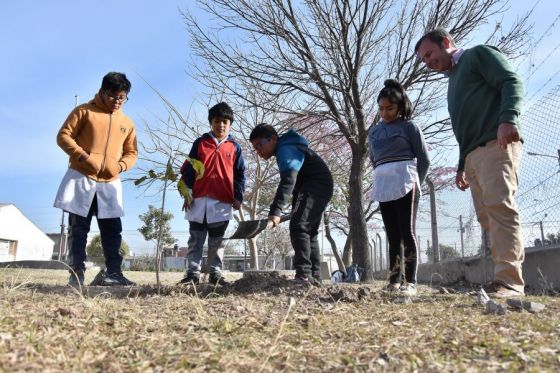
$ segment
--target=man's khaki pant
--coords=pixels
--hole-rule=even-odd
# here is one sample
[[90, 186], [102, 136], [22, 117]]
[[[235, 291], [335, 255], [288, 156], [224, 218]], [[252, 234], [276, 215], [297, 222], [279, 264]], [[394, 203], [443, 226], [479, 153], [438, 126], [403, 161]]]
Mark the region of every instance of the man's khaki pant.
[[514, 197], [518, 184], [518, 173], [522, 151], [522, 142], [516, 142], [509, 144], [506, 150], [500, 149], [497, 140], [493, 140], [469, 153], [465, 160], [465, 174], [469, 183], [478, 220], [484, 230], [489, 232], [492, 251], [492, 257], [495, 267], [494, 279], [520, 292], [524, 292], [524, 281], [522, 275], [522, 265], [524, 258], [524, 248], [521, 233], [520, 221]]

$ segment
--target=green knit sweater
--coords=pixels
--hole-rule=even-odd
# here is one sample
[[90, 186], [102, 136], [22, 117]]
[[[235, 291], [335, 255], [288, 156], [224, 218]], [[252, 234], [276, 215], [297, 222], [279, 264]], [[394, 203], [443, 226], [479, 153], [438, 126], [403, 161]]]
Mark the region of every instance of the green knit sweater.
[[519, 120], [524, 92], [523, 84], [519, 76], [515, 73], [503, 54], [495, 47], [484, 45], [481, 45], [465, 50], [458, 62], [449, 73], [448, 98], [448, 108], [454, 133], [459, 145], [460, 154], [458, 170], [462, 172], [466, 155], [479, 146], [489, 141], [497, 138], [497, 131], [500, 123], [506, 122], [519, 126]]

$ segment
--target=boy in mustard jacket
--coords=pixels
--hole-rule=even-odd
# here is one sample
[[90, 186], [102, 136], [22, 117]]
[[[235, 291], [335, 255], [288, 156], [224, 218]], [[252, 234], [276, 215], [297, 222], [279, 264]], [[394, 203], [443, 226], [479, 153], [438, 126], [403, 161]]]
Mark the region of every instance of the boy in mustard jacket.
[[121, 111], [132, 85], [124, 73], [110, 72], [103, 78], [100, 90], [90, 102], [76, 107], [67, 118], [57, 135], [57, 143], [69, 156], [69, 168], [62, 181], [55, 199], [54, 206], [69, 212], [69, 264], [72, 269], [68, 284], [75, 287], [84, 283], [87, 238], [93, 214], [97, 218], [106, 264], [107, 271], [101, 280], [101, 285], [136, 285], [122, 275], [121, 268], [123, 257], [119, 252], [122, 239], [122, 227], [121, 218], [124, 214], [120, 173], [130, 170], [137, 160], [137, 144], [135, 128], [132, 120]]

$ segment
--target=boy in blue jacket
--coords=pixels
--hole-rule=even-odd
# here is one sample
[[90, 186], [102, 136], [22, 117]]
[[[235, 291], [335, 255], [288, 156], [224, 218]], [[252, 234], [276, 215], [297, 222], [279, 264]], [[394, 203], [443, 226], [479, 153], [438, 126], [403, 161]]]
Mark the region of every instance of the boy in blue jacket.
[[270, 208], [268, 219], [275, 228], [280, 222], [280, 215], [292, 196], [292, 215], [289, 226], [291, 242], [294, 249], [294, 266], [296, 271], [295, 280], [305, 285], [319, 285], [321, 280], [320, 275], [320, 249], [318, 241], [318, 230], [324, 212], [333, 194], [333, 180], [330, 170], [322, 158], [309, 148], [307, 140], [292, 129], [280, 137], [276, 131], [271, 125], [263, 123], [256, 126], [251, 133], [249, 139], [258, 155], [266, 161], [275, 155], [280, 175], [280, 182], [277, 188], [275, 196]]

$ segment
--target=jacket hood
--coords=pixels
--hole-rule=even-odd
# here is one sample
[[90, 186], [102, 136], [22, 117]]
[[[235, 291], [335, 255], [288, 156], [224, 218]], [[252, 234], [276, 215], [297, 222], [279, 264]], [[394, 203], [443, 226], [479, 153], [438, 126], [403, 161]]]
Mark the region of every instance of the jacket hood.
[[109, 114], [115, 114], [120, 113], [122, 109], [122, 105], [121, 104], [121, 109], [116, 110], [112, 113], [109, 108], [105, 105], [103, 100], [100, 95], [100, 93], [96, 93], [93, 99], [89, 101], [89, 104], [91, 104], [97, 107], [103, 111]]
[[301, 145], [308, 146], [308, 141], [302, 136], [298, 134], [295, 130], [291, 129], [284, 134], [279, 138], [278, 145]]

